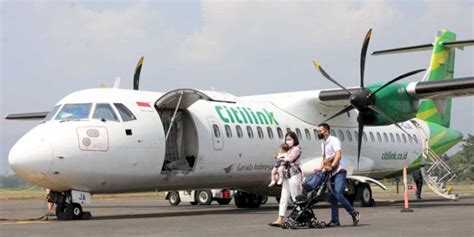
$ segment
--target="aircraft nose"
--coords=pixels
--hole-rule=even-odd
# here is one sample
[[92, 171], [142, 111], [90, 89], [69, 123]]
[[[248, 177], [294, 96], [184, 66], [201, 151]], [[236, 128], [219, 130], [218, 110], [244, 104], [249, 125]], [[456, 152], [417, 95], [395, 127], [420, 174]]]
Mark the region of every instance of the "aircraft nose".
[[16, 174], [24, 179], [29, 181], [34, 182], [45, 177], [45, 176], [49, 171], [51, 165], [52, 157], [52, 150], [50, 145], [45, 138], [41, 138], [33, 136], [30, 136], [27, 134], [14, 145], [10, 152], [8, 157], [10, 166], [14, 170]]

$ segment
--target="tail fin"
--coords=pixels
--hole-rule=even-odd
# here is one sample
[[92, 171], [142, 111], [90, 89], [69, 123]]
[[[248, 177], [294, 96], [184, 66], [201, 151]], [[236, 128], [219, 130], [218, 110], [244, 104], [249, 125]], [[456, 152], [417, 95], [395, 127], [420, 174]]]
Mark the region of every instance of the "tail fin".
[[[446, 47], [444, 44], [449, 42], [453, 42], [457, 39], [454, 33], [447, 30], [442, 30], [437, 33], [436, 38], [433, 44], [433, 50], [430, 65], [423, 80], [426, 81], [448, 80], [453, 78], [455, 57], [455, 48], [450, 46]], [[442, 125], [445, 127], [450, 127], [451, 109], [451, 99], [444, 99], [442, 100], [422, 100], [416, 117], [419, 119]]]
[[[437, 33], [434, 43], [386, 50], [373, 52], [372, 55], [379, 55], [399, 53], [422, 51], [432, 49], [432, 55], [430, 64], [426, 74], [425, 75], [423, 81], [429, 81], [448, 80], [453, 78], [455, 55], [455, 48], [463, 49], [466, 46], [470, 46], [474, 45], [474, 40], [456, 41], [456, 34], [445, 29], [437, 32]], [[420, 119], [441, 125], [445, 127], [450, 127], [451, 107], [451, 99], [435, 100], [428, 99], [430, 100], [422, 100], [416, 117]]]

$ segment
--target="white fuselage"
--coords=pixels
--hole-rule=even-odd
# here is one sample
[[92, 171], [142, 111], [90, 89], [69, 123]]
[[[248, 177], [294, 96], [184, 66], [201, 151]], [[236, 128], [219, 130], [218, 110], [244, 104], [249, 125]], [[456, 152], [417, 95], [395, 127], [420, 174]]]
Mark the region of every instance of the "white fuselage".
[[[178, 100], [179, 94], [171, 95], [160, 93], [114, 89], [92, 89], [74, 93], [59, 101], [57, 105], [91, 103], [91, 109], [86, 119], [55, 119], [56, 114], [49, 120], [41, 123], [20, 139], [10, 152], [9, 161], [13, 170], [20, 176], [32, 182], [56, 191], [77, 190], [93, 193], [111, 193], [160, 190], [158, 191], [209, 188], [236, 188], [246, 190], [257, 190], [262, 193], [272, 193], [272, 189], [266, 188], [274, 162], [271, 156], [278, 152], [278, 145], [283, 142], [283, 135], [290, 129], [300, 135], [300, 146], [303, 152], [301, 157], [303, 170], [308, 172], [319, 166], [321, 159], [321, 147], [314, 131], [315, 126], [329, 115], [340, 109], [339, 105], [326, 105], [317, 101], [317, 91], [234, 98], [224, 93], [208, 92], [188, 90], [182, 100]], [[395, 126], [366, 127], [359, 168], [357, 164], [356, 111], [348, 115], [335, 119], [330, 128], [342, 142], [344, 163], [350, 173], [379, 178], [398, 172], [419, 158], [422, 151], [422, 140], [429, 129], [417, 129], [410, 120], [401, 124], [417, 141], [409, 139]], [[110, 104], [119, 119], [115, 121], [94, 119], [94, 111], [98, 103]], [[124, 121], [114, 103], [123, 103], [134, 115], [136, 120]], [[425, 127], [422, 121], [417, 121], [421, 127]], [[202, 97], [194, 98], [195, 92]], [[179, 110], [174, 109], [180, 101]], [[172, 121], [174, 125], [168, 130]]]

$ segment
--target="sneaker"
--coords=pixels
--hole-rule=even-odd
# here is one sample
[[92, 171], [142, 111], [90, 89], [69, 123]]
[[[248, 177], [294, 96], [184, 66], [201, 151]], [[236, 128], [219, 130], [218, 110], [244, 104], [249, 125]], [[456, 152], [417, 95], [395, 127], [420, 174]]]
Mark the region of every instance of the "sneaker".
[[283, 181], [283, 178], [280, 178], [277, 183], [277, 185], [280, 185], [278, 186], [282, 185]]
[[336, 227], [340, 226], [340, 222], [338, 221], [334, 221], [332, 220], [326, 224], [326, 227]]
[[275, 180], [272, 180], [270, 184], [269, 183], [268, 187], [272, 187], [276, 184]]
[[353, 221], [353, 225], [355, 226], [359, 223], [360, 219], [360, 213], [356, 211], [352, 216]]

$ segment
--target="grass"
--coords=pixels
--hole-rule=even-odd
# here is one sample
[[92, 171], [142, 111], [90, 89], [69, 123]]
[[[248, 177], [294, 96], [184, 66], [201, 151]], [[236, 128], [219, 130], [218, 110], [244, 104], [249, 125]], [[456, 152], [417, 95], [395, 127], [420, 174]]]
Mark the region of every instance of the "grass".
[[[0, 188], [0, 200], [43, 200], [46, 196], [46, 190], [37, 186], [21, 189], [4, 189]], [[166, 197], [164, 192], [142, 192], [138, 193], [112, 194], [97, 194], [93, 196], [93, 200], [162, 200]], [[399, 194], [396, 193], [396, 185], [389, 182], [384, 182], [388, 190], [383, 190], [373, 185], [372, 186], [373, 195], [375, 199], [398, 199], [403, 198], [403, 191], [404, 193], [402, 182], [399, 186]], [[450, 185], [454, 191], [451, 192], [459, 194], [459, 196], [474, 196], [474, 184], [470, 183], [456, 183]], [[436, 196], [436, 194], [432, 192], [426, 184], [423, 187], [423, 196]], [[414, 190], [410, 190], [409, 193], [414, 195]]]

